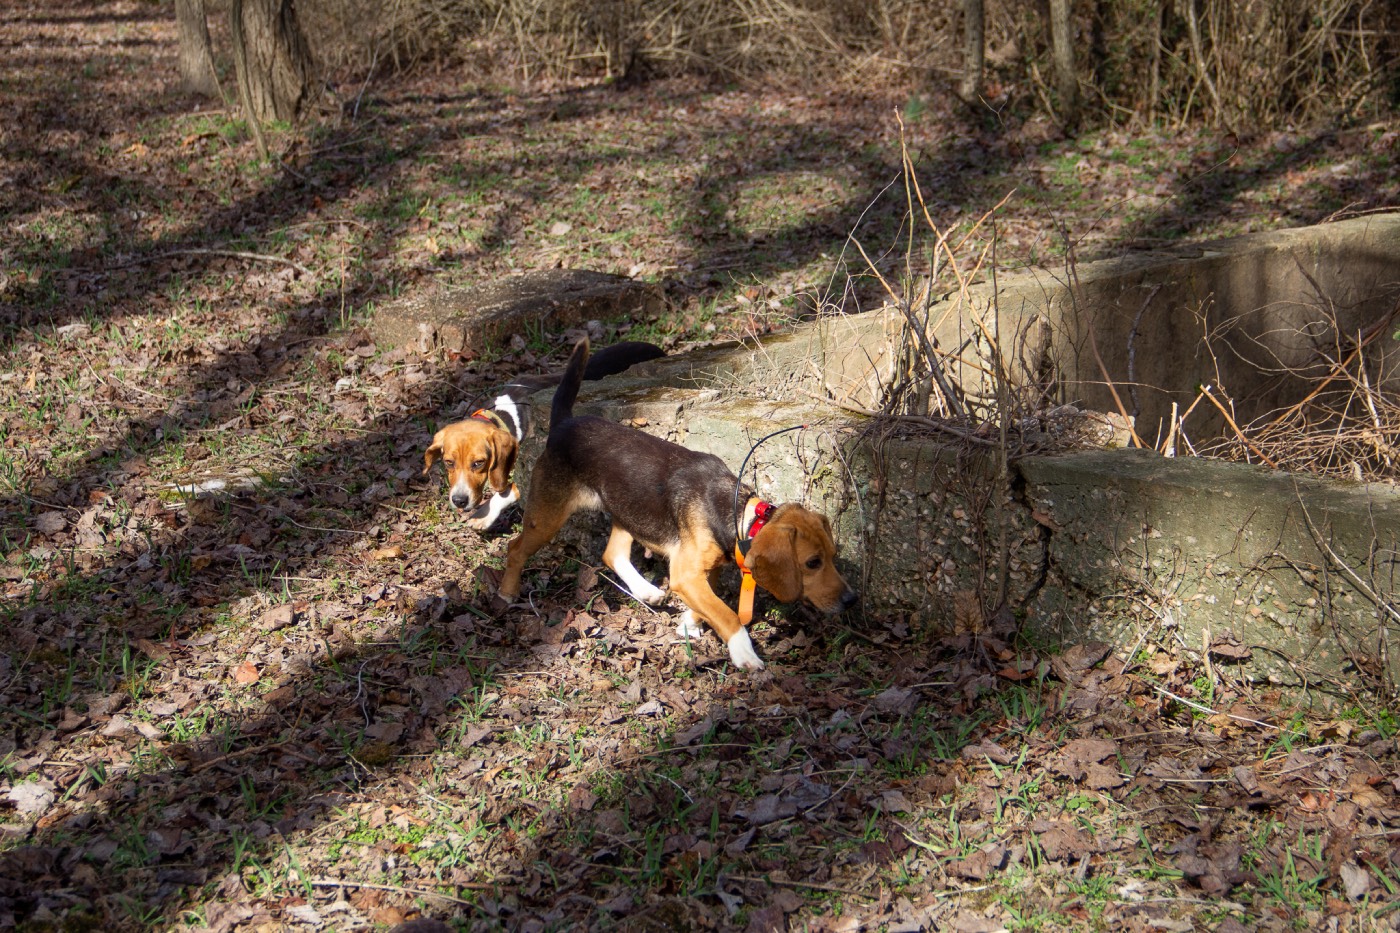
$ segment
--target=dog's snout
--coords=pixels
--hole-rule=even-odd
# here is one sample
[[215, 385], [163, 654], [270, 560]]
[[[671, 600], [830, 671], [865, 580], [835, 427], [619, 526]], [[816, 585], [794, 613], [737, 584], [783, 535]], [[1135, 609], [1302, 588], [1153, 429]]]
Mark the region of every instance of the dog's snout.
[[849, 608], [858, 601], [858, 595], [853, 589], [847, 588], [842, 594], [840, 600], [842, 610]]
[[466, 493], [454, 493], [450, 495], [450, 501], [454, 507], [464, 510], [472, 506], [471, 496]]

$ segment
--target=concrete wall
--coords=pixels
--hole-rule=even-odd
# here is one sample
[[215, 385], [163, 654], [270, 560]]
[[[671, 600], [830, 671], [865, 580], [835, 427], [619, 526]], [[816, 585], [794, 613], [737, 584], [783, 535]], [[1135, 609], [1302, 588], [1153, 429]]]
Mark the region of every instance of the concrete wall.
[[[830, 396], [858, 406], [875, 406], [897, 355], [901, 321], [895, 312], [823, 319], [759, 344], [717, 347], [649, 363], [622, 377], [584, 386], [579, 407], [719, 455], [736, 470], [759, 438], [776, 429], [804, 423], [808, 428], [771, 439], [755, 451], [745, 478], [773, 501], [801, 500], [833, 517], [849, 572], [861, 584], [865, 613], [905, 616], [915, 633], [975, 632], [988, 625], [1000, 603], [1010, 607], [1027, 635], [1067, 643], [1104, 638], [1124, 653], [1151, 646], [1198, 653], [1209, 645], [1217, 671], [1266, 682], [1327, 690], [1377, 688], [1400, 681], [1400, 654], [1389, 646], [1400, 637], [1400, 495], [1393, 487], [1338, 484], [1227, 463], [1100, 450], [1025, 458], [1002, 470], [995, 448], [907, 430], [818, 400]], [[1003, 346], [1015, 346], [1020, 376], [1029, 379], [1049, 352], [1062, 375], [1060, 394], [1109, 408], [1107, 394], [1084, 360], [1089, 323], [1114, 380], [1126, 379], [1128, 335], [1136, 326], [1136, 376], [1159, 389], [1141, 393], [1145, 421], [1171, 397], [1187, 403], [1219, 370], [1239, 401], [1265, 410], [1296, 399], [1297, 386], [1257, 376], [1262, 359], [1306, 366], [1315, 350], [1298, 335], [1321, 300], [1350, 331], [1384, 321], [1395, 305], [1400, 272], [1400, 216], [1386, 216], [1081, 267], [1073, 289], [1046, 271], [1027, 272], [974, 292], [971, 310], [1001, 329]], [[1201, 323], [1234, 327], [1238, 353], [1213, 359], [1200, 352]], [[969, 310], [946, 308], [936, 335], [944, 348], [959, 345]], [[1392, 321], [1369, 351], [1383, 359], [1396, 355]], [[535, 399], [542, 425], [547, 417], [548, 392]], [[529, 464], [542, 438], [525, 449]], [[1328, 297], [1312, 297], [1314, 281]]]
[[[1380, 386], [1400, 391], [1400, 325], [1388, 320], [1400, 304], [1400, 214], [1381, 214], [1321, 226], [1269, 233], [1079, 265], [1072, 270], [1031, 269], [973, 285], [966, 298], [949, 294], [928, 309], [929, 332], [944, 351], [967, 347], [950, 368], [955, 381], [975, 393], [984, 383], [975, 348], [986, 340], [975, 319], [1005, 348], [1012, 379], [1024, 387], [1051, 369], [1056, 375], [1055, 400], [1081, 402], [1099, 411], [1117, 410], [1090, 348], [1090, 333], [1126, 406], [1134, 406], [1130, 385], [1137, 384], [1138, 433], [1151, 443], [1175, 401], [1182, 411], [1196, 398], [1198, 385], [1222, 386], [1234, 401], [1240, 423], [1296, 401], [1306, 389], [1303, 375], [1327, 371], [1325, 355], [1337, 358], [1338, 332], [1320, 322], [1334, 318], [1344, 343], [1378, 325], [1383, 331], [1365, 350]], [[889, 308], [858, 315], [829, 317], [739, 353], [723, 350], [696, 353], [658, 369], [671, 384], [751, 386], [840, 398], [869, 408], [879, 408], [881, 387], [891, 382], [904, 318]], [[1224, 421], [1203, 403], [1186, 426], [1193, 439], [1217, 437]]]

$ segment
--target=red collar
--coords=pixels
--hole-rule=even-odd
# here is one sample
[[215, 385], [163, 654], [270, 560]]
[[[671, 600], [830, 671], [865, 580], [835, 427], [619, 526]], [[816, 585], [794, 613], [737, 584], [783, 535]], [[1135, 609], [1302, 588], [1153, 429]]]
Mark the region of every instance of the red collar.
[[776, 507], [762, 500], [757, 500], [754, 505], [755, 517], [746, 534], [747, 539], [753, 539], [770, 519]]
[[754, 516], [743, 536], [736, 538], [736, 561], [742, 570], [744, 567], [743, 556], [747, 554], [752, 541], [771, 518], [776, 509], [774, 505], [754, 497], [749, 499], [746, 505], [745, 512], [751, 507]]

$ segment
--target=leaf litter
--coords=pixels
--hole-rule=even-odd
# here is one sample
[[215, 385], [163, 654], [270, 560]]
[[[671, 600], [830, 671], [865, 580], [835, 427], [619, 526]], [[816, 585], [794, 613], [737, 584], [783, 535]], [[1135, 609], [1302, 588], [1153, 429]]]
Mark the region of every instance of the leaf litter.
[[[18, 14], [0, 29], [35, 48], [49, 79], [86, 71], [94, 93], [59, 106], [47, 98], [3, 101], [12, 136], [35, 145], [4, 154], [7, 272], [0, 282], [4, 644], [0, 684], [0, 929], [359, 930], [434, 915], [467, 929], [868, 930], [1393, 928], [1400, 915], [1400, 807], [1394, 713], [1359, 699], [1337, 713], [1228, 678], [1242, 646], [1212, 645], [1213, 666], [1185, 653], [1124, 659], [1097, 643], [1044, 652], [1003, 640], [916, 631], [902, 618], [829, 624], [797, 612], [769, 612], [754, 632], [768, 671], [736, 676], [715, 639], [677, 639], [673, 616], [623, 599], [592, 551], [560, 543], [534, 562], [532, 609], [493, 619], [486, 597], [507, 536], [479, 536], [451, 517], [436, 479], [419, 476], [429, 432], [514, 375], [559, 365], [568, 335], [518, 342], [502, 354], [431, 357], [375, 346], [356, 309], [428, 283], [556, 262], [562, 244], [584, 260], [672, 281], [677, 342], [770, 331], [796, 295], [830, 271], [808, 260], [842, 237], [891, 162], [853, 160], [841, 139], [891, 140], [890, 99], [789, 95], [784, 121], [751, 131], [756, 91], [715, 93], [677, 81], [623, 95], [583, 89], [583, 118], [538, 132], [536, 120], [566, 88], [506, 93], [439, 107], [435, 76], [407, 75], [375, 88], [368, 122], [324, 139], [289, 142], [286, 164], [317, 181], [312, 194], [279, 169], [251, 167], [249, 141], [160, 105], [148, 82], [171, 77], [174, 26], [148, 4], [104, 3], [70, 22]], [[772, 151], [821, 163], [775, 202], [808, 221], [795, 233], [776, 222], [762, 191], [732, 180], [782, 168]], [[648, 141], [664, 160], [611, 167], [569, 159], [584, 138]], [[597, 224], [596, 203], [565, 219], [541, 207], [602, 187], [620, 195], [618, 229]], [[1206, 221], [1217, 231], [1275, 222], [1258, 199], [1240, 198]], [[1007, 250], [1029, 248], [1065, 217], [1056, 212], [1008, 225]], [[443, 163], [512, 166], [487, 189], [442, 172]], [[120, 66], [128, 34], [151, 36], [163, 51], [139, 70]], [[1030, 128], [972, 142], [984, 156], [1042, 143]], [[708, 128], [773, 141], [772, 150], [715, 150]], [[1128, 212], [1094, 229], [1086, 244], [1134, 236]], [[656, 213], [651, 178], [694, 197]], [[1099, 181], [1131, 190], [1146, 181], [1120, 166]], [[606, 324], [604, 336], [653, 335], [626, 322]], [[1327, 173], [1295, 165], [1298, 193]], [[424, 148], [423, 125], [458, 144]], [[115, 182], [92, 184], [82, 151]], [[973, 175], [959, 189], [996, 188], [1000, 181]], [[1393, 181], [1375, 177], [1374, 198], [1394, 197]]]

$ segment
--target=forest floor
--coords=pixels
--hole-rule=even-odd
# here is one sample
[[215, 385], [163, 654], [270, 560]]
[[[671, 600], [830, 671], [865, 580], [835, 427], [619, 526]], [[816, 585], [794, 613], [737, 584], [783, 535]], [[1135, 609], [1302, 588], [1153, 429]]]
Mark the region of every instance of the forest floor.
[[810, 296], [859, 274], [849, 236], [876, 256], [905, 250], [900, 122], [933, 221], [965, 230], [997, 203], [998, 260], [1005, 268], [1305, 223], [1400, 204], [1400, 122], [1236, 137], [1192, 129], [1112, 130], [1066, 139], [1038, 121], [973, 120], [927, 94], [796, 93], [667, 81], [641, 86], [480, 87], [445, 69], [343, 84], [333, 110], [301, 130], [271, 129], [277, 163], [262, 163], [240, 120], [174, 92], [174, 19], [167, 3], [10, 4], [0, 28], [0, 710], [0, 930], [373, 930], [423, 914], [472, 930], [1371, 930], [1400, 924], [1398, 716], [1365, 695], [1325, 704], [1257, 689], [1190, 655], [1154, 650], [1121, 659], [1094, 645], [1043, 645], [922, 630], [899, 618], [816, 619], [770, 611], [754, 628], [763, 674], [735, 672], [716, 639], [677, 640], [672, 615], [627, 600], [584, 553], [545, 552], [533, 563], [533, 609], [493, 618], [477, 570], [498, 565], [509, 530], [478, 536], [449, 512], [439, 476], [420, 476], [430, 433], [511, 376], [558, 366], [571, 334], [531, 333], [493, 350], [446, 358], [375, 347], [363, 327], [374, 307], [394, 298], [564, 263], [664, 282], [671, 309], [654, 321], [602, 323], [606, 336], [652, 339], [672, 348], [783, 329]]

